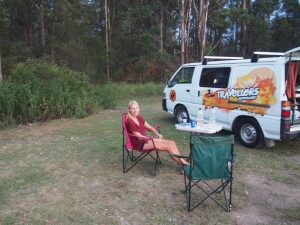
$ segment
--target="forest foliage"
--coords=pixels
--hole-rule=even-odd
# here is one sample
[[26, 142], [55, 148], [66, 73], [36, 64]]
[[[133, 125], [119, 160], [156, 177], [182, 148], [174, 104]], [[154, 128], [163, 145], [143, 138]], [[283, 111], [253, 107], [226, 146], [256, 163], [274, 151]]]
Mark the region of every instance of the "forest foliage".
[[78, 73], [65, 68], [51, 65], [41, 62], [28, 61], [28, 62], [18, 64], [14, 69], [10, 80], [6, 80], [0, 84], [0, 122], [4, 126], [15, 123], [25, 123], [72, 116], [83, 117], [93, 112], [97, 109], [98, 104], [101, 97], [94, 94], [94, 90], [84, 74]]
[[88, 75], [71, 70], [67, 68], [49, 64], [42, 61], [32, 60], [26, 62], [17, 64], [13, 70], [10, 79], [6, 79], [0, 83], [0, 129], [15, 124], [23, 124], [60, 118], [73, 117], [81, 118], [96, 112], [100, 109], [115, 108], [117, 100], [126, 96], [130, 96], [134, 97], [139, 96], [160, 95], [162, 88], [162, 84], [148, 83], [139, 85], [122, 83], [116, 83], [110, 82], [103, 85], [94, 85], [89, 82]]
[[[285, 51], [300, 45], [300, 6], [298, 0], [200, 0], [168, 0], [164, 1], [152, 0], [31, 0], [0, 0], [0, 53], [2, 64], [2, 73], [4, 77], [9, 77], [15, 64], [25, 61], [29, 58], [37, 58], [49, 63], [67, 67], [76, 71], [86, 73], [92, 81], [102, 83], [108, 80], [141, 82], [148, 81], [165, 81], [180, 63], [181, 45], [181, 20], [187, 26], [184, 35], [186, 45], [186, 51], [185, 62], [200, 61], [200, 41], [197, 34], [201, 20], [200, 7], [204, 2], [208, 6], [204, 53], [206, 55], [250, 56], [254, 50], [267, 51]], [[180, 9], [184, 10], [186, 16], [182, 18]]]
[[[167, 0], [163, 1], [151, 0], [0, 0], [0, 128], [16, 123], [25, 123], [72, 116], [83, 117], [101, 108], [110, 108], [115, 106], [115, 100], [125, 94], [134, 96], [160, 94], [164, 83], [181, 63], [200, 61], [204, 55], [251, 56], [254, 50], [283, 52], [300, 45], [300, 4], [298, 0]], [[140, 85], [130, 85], [129, 83], [140, 83]]]

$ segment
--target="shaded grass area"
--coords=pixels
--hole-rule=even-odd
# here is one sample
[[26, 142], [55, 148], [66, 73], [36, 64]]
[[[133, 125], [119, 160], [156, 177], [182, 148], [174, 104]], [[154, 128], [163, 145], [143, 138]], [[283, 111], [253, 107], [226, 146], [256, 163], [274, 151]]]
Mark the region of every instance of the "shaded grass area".
[[[183, 187], [183, 179], [176, 164], [170, 160], [166, 154], [161, 154], [163, 165], [158, 168], [158, 173], [156, 177], [149, 176], [145, 171], [138, 168], [132, 170], [126, 174], [122, 174], [121, 131], [121, 112], [126, 111], [128, 99], [120, 99], [116, 109], [103, 111], [83, 119], [65, 119], [0, 131], [0, 224], [270, 224], [297, 224], [299, 220], [299, 201], [290, 195], [298, 196], [297, 188], [300, 183], [299, 171], [300, 153], [300, 140], [292, 140], [278, 143], [274, 149], [246, 149], [237, 143], [235, 147], [237, 156], [234, 171], [234, 181], [233, 210], [231, 214], [226, 213], [212, 202], [208, 202], [191, 213], [185, 212], [185, 199], [182, 193]], [[175, 131], [173, 117], [162, 110], [160, 97], [137, 98], [141, 105], [142, 113], [151, 124], [160, 123], [162, 127], [162, 132], [166, 138], [175, 139], [184, 154], [189, 153], [189, 133]], [[243, 218], [243, 209], [252, 217], [252, 223]], [[261, 214], [256, 214], [251, 211], [252, 207], [260, 210]], [[275, 191], [276, 187], [281, 187], [283, 192]]]

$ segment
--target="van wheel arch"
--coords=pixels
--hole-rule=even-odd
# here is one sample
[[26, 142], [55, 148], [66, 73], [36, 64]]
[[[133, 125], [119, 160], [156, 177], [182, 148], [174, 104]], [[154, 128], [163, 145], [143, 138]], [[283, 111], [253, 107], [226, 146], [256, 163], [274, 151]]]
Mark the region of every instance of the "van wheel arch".
[[182, 119], [185, 115], [187, 118], [188, 123], [190, 121], [190, 117], [187, 109], [184, 105], [177, 105], [174, 110], [174, 115], [176, 123], [182, 123]]
[[251, 117], [244, 116], [236, 119], [235, 120], [232, 127], [237, 137], [242, 145], [249, 148], [254, 148], [258, 146], [262, 141], [264, 137], [262, 130], [258, 122], [255, 118]]

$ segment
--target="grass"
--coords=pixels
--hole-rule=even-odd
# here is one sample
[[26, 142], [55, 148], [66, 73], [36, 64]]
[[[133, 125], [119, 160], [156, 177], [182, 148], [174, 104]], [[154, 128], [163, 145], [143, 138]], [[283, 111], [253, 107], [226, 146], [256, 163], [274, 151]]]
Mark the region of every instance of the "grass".
[[[300, 140], [293, 140], [277, 143], [274, 149], [248, 149], [241, 146], [236, 142], [235, 148], [237, 156], [234, 171], [233, 211], [229, 214], [210, 202], [190, 213], [185, 212], [185, 201], [184, 196], [181, 192], [183, 188], [183, 180], [176, 165], [171, 161], [167, 155], [162, 154], [163, 166], [159, 167], [157, 176], [153, 177], [138, 168], [132, 170], [126, 174], [122, 174], [121, 133], [121, 112], [126, 111], [128, 99], [119, 99], [117, 109], [103, 111], [83, 119], [64, 119], [7, 129], [0, 132], [0, 224], [285, 224], [298, 224], [300, 220], [299, 215], [299, 191], [300, 177], [299, 173], [300, 153]], [[137, 99], [141, 104], [142, 112], [145, 118], [152, 124], [160, 123], [162, 127], [162, 132], [166, 138], [175, 139], [183, 153], [189, 153], [189, 134], [175, 130], [172, 116], [162, 111], [160, 97], [143, 97]]]

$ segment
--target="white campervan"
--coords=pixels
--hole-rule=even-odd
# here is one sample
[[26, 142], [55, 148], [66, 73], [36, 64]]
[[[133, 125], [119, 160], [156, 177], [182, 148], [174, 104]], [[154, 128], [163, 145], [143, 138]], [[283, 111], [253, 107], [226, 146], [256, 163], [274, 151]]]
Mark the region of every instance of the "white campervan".
[[[204, 121], [208, 123], [212, 107], [216, 113], [216, 122], [222, 125], [225, 130], [234, 131], [242, 144], [247, 147], [256, 147], [263, 139], [268, 146], [274, 145], [274, 140], [282, 140], [292, 138], [300, 137], [300, 46], [284, 53], [264, 52], [254, 52], [252, 59], [244, 59], [229, 57], [206, 57], [202, 63], [192, 63], [182, 65], [175, 73], [165, 87], [163, 99], [163, 109], [168, 112], [174, 114], [177, 122], [181, 122], [182, 118], [195, 119], [198, 111], [200, 107], [204, 115]], [[218, 61], [215, 60], [216, 58], [224, 60]], [[208, 61], [212, 58], [215, 61]]]

